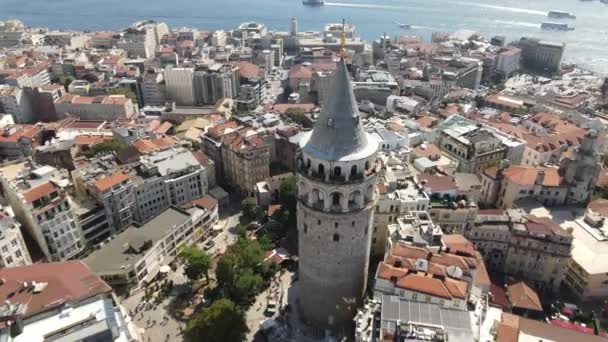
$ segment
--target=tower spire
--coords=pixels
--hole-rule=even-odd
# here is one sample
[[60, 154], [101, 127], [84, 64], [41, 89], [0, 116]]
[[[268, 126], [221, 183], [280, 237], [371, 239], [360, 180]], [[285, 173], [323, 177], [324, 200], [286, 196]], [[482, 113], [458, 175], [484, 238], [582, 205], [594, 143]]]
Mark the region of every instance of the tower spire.
[[342, 24], [341, 41], [339, 54], [342, 60], [346, 58], [346, 38], [345, 25], [345, 21], [346, 20], [342, 19]]

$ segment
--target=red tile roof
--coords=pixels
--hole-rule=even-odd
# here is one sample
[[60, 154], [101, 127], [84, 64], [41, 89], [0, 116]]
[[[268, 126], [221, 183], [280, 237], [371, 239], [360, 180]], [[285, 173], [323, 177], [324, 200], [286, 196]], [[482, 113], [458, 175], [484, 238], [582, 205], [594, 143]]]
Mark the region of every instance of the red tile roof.
[[55, 187], [52, 183], [48, 182], [47, 182], [35, 188], [33, 188], [23, 193], [24, 201], [25, 199], [26, 203], [31, 203], [41, 198], [51, 194], [52, 192], [57, 191]]
[[520, 185], [534, 185], [538, 176], [540, 171], [544, 171], [544, 177], [542, 185], [547, 186], [552, 186], [556, 187], [562, 185], [562, 178], [559, 174], [557, 168], [547, 167], [539, 167], [529, 166], [515, 165], [503, 170], [503, 175], [508, 179], [513, 182]]
[[523, 282], [519, 282], [508, 286], [507, 292], [508, 294], [510, 303], [513, 308], [518, 308], [536, 311], [543, 311], [542, 305], [537, 293]]
[[125, 181], [129, 179], [129, 175], [125, 173], [121, 172], [117, 172], [99, 179], [95, 182], [95, 187], [101, 192], [105, 191], [120, 183]]
[[312, 76], [312, 70], [308, 67], [301, 64], [297, 64], [290, 69], [288, 73], [288, 77], [291, 78], [306, 79], [310, 79]]
[[258, 77], [259, 75], [259, 68], [257, 65], [250, 63], [246, 62], [242, 62], [238, 64], [240, 76], [244, 78], [251, 78]]
[[199, 199], [192, 201], [193, 204], [199, 206], [208, 210], [212, 210], [217, 207], [218, 203], [218, 201], [212, 197], [208, 195], [205, 196]]
[[[26, 318], [71, 303], [76, 303], [82, 300], [104, 293], [109, 293], [113, 290], [81, 261], [75, 260], [62, 262], [33, 264], [29, 266], [6, 268], [0, 269], [0, 276], [5, 282], [0, 288], [0, 298], [1, 302], [8, 301], [13, 304], [20, 303], [24, 304], [25, 311], [24, 316]], [[22, 290], [23, 283], [27, 282], [31, 284], [32, 280], [38, 283], [47, 283], [46, 287], [39, 293], [35, 293], [31, 290]]]

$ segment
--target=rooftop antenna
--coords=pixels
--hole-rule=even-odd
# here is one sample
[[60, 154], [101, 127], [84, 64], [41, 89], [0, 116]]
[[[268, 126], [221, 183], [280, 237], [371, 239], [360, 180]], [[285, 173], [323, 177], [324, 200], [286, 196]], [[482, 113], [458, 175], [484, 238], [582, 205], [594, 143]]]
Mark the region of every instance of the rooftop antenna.
[[339, 54], [342, 59], [346, 58], [346, 40], [345, 25], [345, 21], [346, 20], [342, 19], [342, 26], [341, 41]]

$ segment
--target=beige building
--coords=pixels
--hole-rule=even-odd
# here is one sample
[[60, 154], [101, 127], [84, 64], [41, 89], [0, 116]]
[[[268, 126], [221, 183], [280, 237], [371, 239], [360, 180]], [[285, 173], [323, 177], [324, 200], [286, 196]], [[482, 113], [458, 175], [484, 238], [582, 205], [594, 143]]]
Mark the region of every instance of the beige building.
[[505, 273], [530, 282], [540, 291], [557, 291], [564, 278], [570, 257], [573, 238], [571, 230], [564, 229], [550, 219], [528, 215], [522, 210], [509, 209], [506, 213], [480, 213], [477, 217], [476, 223], [467, 234], [468, 239], [472, 241], [483, 256], [489, 270]]
[[597, 140], [597, 132], [591, 129], [585, 136], [580, 146], [575, 152], [573, 156], [563, 157], [559, 167], [521, 166], [522, 165], [508, 166], [504, 162], [497, 167], [492, 167], [484, 170], [481, 177], [482, 187], [482, 202], [504, 208], [512, 208], [517, 200], [528, 198], [532, 198], [547, 206], [554, 206], [568, 204], [584, 204], [588, 202], [594, 190], [601, 168], [594, 150], [594, 146]]
[[144, 286], [156, 277], [162, 266], [171, 264], [181, 247], [193, 244], [217, 223], [217, 202], [211, 200], [198, 204], [186, 209], [171, 207], [167, 209], [154, 218], [141, 225], [130, 226], [122, 232], [118, 234], [100, 248], [94, 251], [83, 260], [94, 272], [107, 282], [112, 285]]
[[429, 207], [430, 201], [429, 197], [417, 183], [412, 179], [396, 182], [392, 177], [393, 181], [386, 181], [378, 184], [379, 196], [374, 215], [374, 222], [372, 238], [372, 255], [378, 256], [382, 256], [386, 253], [387, 240], [389, 233], [389, 225], [396, 224], [399, 217], [409, 214], [413, 211], [425, 211]]
[[221, 153], [223, 171], [223, 175], [226, 183], [241, 193], [247, 196], [253, 196], [257, 183], [266, 180], [269, 176], [270, 152], [270, 148], [259, 135], [246, 136], [246, 132], [236, 132], [223, 137]]
[[23, 238], [20, 225], [7, 209], [0, 207], [0, 268], [10, 267], [25, 266], [32, 263], [31, 257]]
[[571, 229], [574, 237], [571, 260], [570, 260], [564, 282], [580, 299], [584, 301], [604, 299], [608, 298], [608, 264], [604, 261], [608, 260], [608, 223], [606, 219], [608, 215], [608, 201], [601, 199], [590, 203], [584, 216], [563, 223], [562, 228]]
[[102, 120], [113, 121], [119, 119], [126, 119], [131, 118], [137, 115], [137, 106], [128, 98], [123, 95], [116, 95], [92, 97], [66, 94], [57, 102], [55, 102], [55, 109], [60, 118], [68, 114], [79, 117], [82, 120]]
[[16, 218], [25, 230], [36, 242], [47, 260], [52, 261], [62, 261], [75, 257], [85, 249], [83, 233], [76, 217], [75, 213], [66, 193], [66, 189], [71, 185], [68, 179], [56, 169], [50, 166], [37, 167], [29, 161], [6, 165], [1, 170], [2, 188], [5, 196], [13, 210]]

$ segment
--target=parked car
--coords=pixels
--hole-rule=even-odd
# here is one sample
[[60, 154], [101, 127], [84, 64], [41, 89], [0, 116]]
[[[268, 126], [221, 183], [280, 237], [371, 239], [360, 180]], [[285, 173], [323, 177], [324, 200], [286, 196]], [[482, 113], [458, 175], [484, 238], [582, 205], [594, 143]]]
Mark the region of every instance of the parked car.
[[269, 299], [268, 300], [267, 305], [266, 312], [265, 312], [267, 316], [272, 316], [277, 312], [278, 308], [278, 304], [276, 300], [277, 299], [271, 298]]
[[212, 240], [210, 240], [206, 242], [203, 247], [205, 251], [206, 250], [209, 250], [215, 246], [215, 242]]

